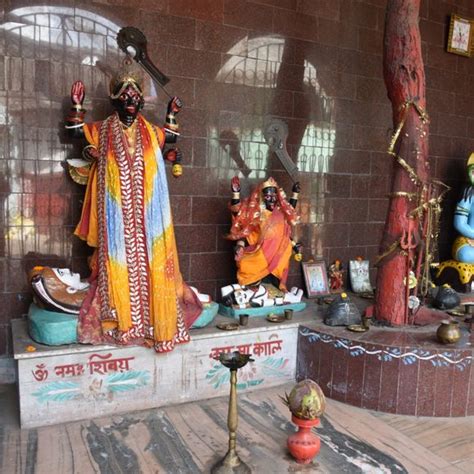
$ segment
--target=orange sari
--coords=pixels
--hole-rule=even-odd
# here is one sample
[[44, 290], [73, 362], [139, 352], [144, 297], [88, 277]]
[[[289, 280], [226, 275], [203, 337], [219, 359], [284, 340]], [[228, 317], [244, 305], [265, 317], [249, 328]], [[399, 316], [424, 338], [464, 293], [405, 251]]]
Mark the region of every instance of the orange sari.
[[278, 208], [272, 212], [266, 210], [262, 212], [262, 217], [260, 229], [252, 231], [247, 238], [248, 246], [244, 248], [244, 252], [242, 257], [237, 263], [237, 280], [240, 285], [248, 285], [256, 282], [271, 274], [280, 280], [280, 289], [286, 292], [286, 284], [292, 251], [292, 247], [290, 237], [290, 227], [285, 220], [283, 214]]
[[291, 229], [297, 223], [299, 218], [294, 208], [289, 204], [282, 189], [277, 187], [277, 202], [273, 211], [266, 210], [262, 197], [262, 184], [256, 187], [248, 198], [230, 208], [233, 213], [232, 226], [227, 239], [235, 241], [245, 239], [249, 245], [243, 249], [243, 256], [237, 262], [237, 277], [239, 284], [244, 285], [255, 283], [269, 275], [274, 275], [280, 282], [280, 290], [285, 291], [292, 251], [291, 234]]

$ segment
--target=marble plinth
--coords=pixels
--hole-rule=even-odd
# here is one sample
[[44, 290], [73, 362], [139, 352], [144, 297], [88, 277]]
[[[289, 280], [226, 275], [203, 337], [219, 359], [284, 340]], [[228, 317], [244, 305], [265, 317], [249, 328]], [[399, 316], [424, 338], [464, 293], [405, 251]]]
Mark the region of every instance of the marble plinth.
[[[211, 326], [191, 331], [192, 342], [176, 347], [172, 353], [160, 355], [141, 347], [130, 347], [77, 345], [50, 347], [34, 343], [26, 333], [26, 320], [13, 320], [14, 354], [18, 364], [18, 379], [22, 427], [33, 427], [169, 405], [228, 394], [228, 370], [215, 360], [219, 353], [236, 350], [252, 353], [256, 361], [239, 372], [239, 390], [259, 389], [308, 378], [318, 381], [327, 397], [358, 407], [399, 414], [422, 416], [454, 417], [474, 415], [474, 371], [472, 367], [473, 352], [466, 324], [461, 322], [463, 337], [455, 346], [445, 346], [435, 340], [437, 325], [397, 329], [373, 327], [367, 333], [351, 333], [343, 327], [330, 327], [323, 324], [324, 306], [309, 302], [304, 311], [294, 313], [293, 320], [270, 324], [265, 318], [250, 318], [247, 325], [235, 331], [219, 331], [214, 325], [234, 320], [218, 315]], [[358, 300], [359, 305], [362, 312], [367, 300]], [[34, 345], [35, 352], [26, 351], [29, 345]]]
[[[238, 389], [242, 391], [279, 385], [295, 380], [297, 335], [298, 321], [290, 321], [274, 324], [261, 320], [251, 321], [249, 325], [236, 331], [222, 331], [213, 327], [191, 330], [191, 343], [177, 346], [171, 353], [157, 354], [153, 350], [140, 347], [131, 347], [76, 345], [53, 347], [37, 344], [28, 337], [25, 320], [12, 320], [14, 354], [18, 364], [18, 378], [21, 426], [28, 428], [151, 408], [226, 395], [229, 390], [229, 371], [215, 359], [222, 352], [240, 351], [253, 354], [254, 361], [239, 371]], [[216, 322], [230, 322], [229, 318], [218, 316]], [[36, 349], [32, 352], [28, 351], [29, 346]]]
[[463, 338], [455, 345], [443, 345], [436, 340], [436, 330], [439, 324], [421, 327], [391, 328], [378, 328], [373, 326], [367, 333], [354, 333], [340, 327], [329, 327], [319, 322], [299, 327], [298, 346], [297, 379], [311, 378], [319, 384], [327, 397], [359, 407], [396, 414], [423, 416], [452, 417], [474, 415], [474, 384], [473, 351], [467, 324], [461, 323]]

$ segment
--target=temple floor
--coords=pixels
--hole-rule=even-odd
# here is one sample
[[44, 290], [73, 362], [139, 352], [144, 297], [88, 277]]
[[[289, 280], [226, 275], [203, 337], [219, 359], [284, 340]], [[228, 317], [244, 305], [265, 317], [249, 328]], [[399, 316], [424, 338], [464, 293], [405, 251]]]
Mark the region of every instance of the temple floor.
[[[224, 455], [227, 447], [227, 397], [223, 397], [127, 414], [20, 431], [18, 420], [17, 396], [14, 385], [0, 385], [0, 470], [2, 474], [19, 473], [52, 474], [81, 473], [194, 473], [209, 472], [211, 466]], [[257, 473], [317, 472], [322, 473], [471, 473], [474, 460], [474, 417], [458, 418], [423, 418], [386, 414], [357, 408], [328, 399], [326, 412], [317, 431], [322, 441], [320, 452], [311, 465], [297, 465], [286, 452], [286, 438], [293, 430], [288, 411], [278, 397], [291, 389], [291, 384], [239, 394], [238, 452], [241, 458]]]

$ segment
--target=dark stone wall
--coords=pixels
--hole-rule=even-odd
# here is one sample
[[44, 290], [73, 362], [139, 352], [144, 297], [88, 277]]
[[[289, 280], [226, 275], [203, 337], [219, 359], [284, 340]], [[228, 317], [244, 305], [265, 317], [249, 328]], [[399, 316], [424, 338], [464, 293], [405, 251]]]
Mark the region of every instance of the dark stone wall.
[[[25, 271], [36, 263], [69, 266], [86, 277], [88, 248], [71, 234], [79, 217], [84, 189], [70, 180], [63, 165], [66, 158], [81, 157], [81, 144], [67, 140], [61, 124], [68, 107], [70, 85], [79, 78], [86, 84], [88, 120], [102, 119], [111, 111], [107, 98], [107, 70], [116, 68], [121, 58], [114, 39], [119, 26], [134, 25], [142, 29], [149, 39], [149, 53], [157, 65], [172, 79], [166, 90], [183, 98], [185, 106], [179, 117], [182, 133], [180, 144], [184, 154], [184, 175], [176, 181], [168, 170], [182, 273], [187, 281], [215, 297], [220, 286], [235, 279], [231, 247], [222, 237], [229, 227], [228, 199], [230, 177], [240, 172], [244, 194], [265, 177], [272, 174], [289, 193], [292, 185], [275, 156], [270, 156], [261, 131], [269, 117], [280, 117], [289, 125], [288, 150], [301, 169], [302, 195], [300, 206], [303, 221], [295, 236], [305, 244], [305, 257], [322, 257], [329, 263], [337, 257], [345, 261], [358, 255], [373, 259], [377, 252], [386, 212], [392, 161], [386, 153], [391, 131], [391, 109], [382, 79], [382, 55], [385, 0], [179, 0], [21, 1], [2, 1], [0, 8], [0, 355], [10, 353], [9, 321], [24, 314], [31, 299]], [[431, 116], [430, 159], [433, 175], [454, 186], [445, 205], [440, 249], [444, 257], [450, 253], [452, 208], [464, 180], [464, 161], [474, 148], [474, 60], [444, 52], [450, 13], [460, 13], [474, 18], [472, 1], [423, 1], [420, 25], [427, 78], [428, 111]], [[148, 104], [143, 114], [156, 123], [164, 121], [166, 95], [147, 86]], [[300, 267], [293, 263], [289, 284], [302, 284]], [[239, 154], [251, 172], [246, 178], [239, 166]]]

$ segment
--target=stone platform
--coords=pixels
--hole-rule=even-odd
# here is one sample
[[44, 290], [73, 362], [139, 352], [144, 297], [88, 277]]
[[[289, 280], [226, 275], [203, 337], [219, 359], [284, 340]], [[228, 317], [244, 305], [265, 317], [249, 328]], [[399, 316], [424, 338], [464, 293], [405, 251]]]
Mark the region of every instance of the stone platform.
[[[466, 326], [462, 340], [452, 346], [441, 345], [435, 338], [437, 325], [399, 329], [374, 327], [365, 333], [353, 333], [342, 327], [330, 327], [323, 324], [323, 306], [310, 301], [306, 310], [294, 314], [293, 320], [270, 324], [265, 318], [252, 318], [246, 326], [234, 331], [221, 331], [214, 324], [235, 320], [218, 315], [212, 326], [191, 331], [192, 341], [167, 354], [156, 354], [151, 350], [140, 347], [73, 345], [52, 348], [35, 343], [27, 336], [25, 320], [13, 320], [14, 349], [18, 367], [21, 427], [33, 427], [175, 404], [227, 395], [229, 390], [229, 371], [214, 359], [221, 352], [238, 351], [252, 353], [255, 361], [239, 371], [239, 391], [270, 387], [310, 377], [320, 384], [326, 396], [358, 407], [405, 415], [449, 417], [474, 415], [474, 385], [473, 352]], [[37, 349], [33, 352], [26, 351], [30, 344]]]
[[298, 337], [297, 379], [310, 378], [318, 382], [327, 397], [358, 407], [396, 414], [421, 416], [452, 417], [474, 415], [474, 383], [473, 350], [467, 325], [462, 318], [458, 318], [463, 334], [462, 339], [453, 345], [443, 345], [436, 340], [436, 331], [439, 323], [423, 327], [385, 328], [372, 326], [368, 332], [362, 333], [351, 332], [342, 327], [328, 327], [318, 320], [300, 326]]
[[[28, 428], [151, 408], [226, 395], [229, 391], [229, 370], [214, 359], [221, 352], [239, 351], [253, 354], [254, 361], [239, 371], [238, 389], [242, 390], [279, 385], [295, 380], [297, 340], [297, 330], [303, 319], [278, 323], [270, 323], [265, 320], [251, 321], [247, 327], [241, 327], [236, 331], [223, 331], [215, 328], [215, 323], [232, 321], [218, 315], [212, 327], [191, 330], [191, 343], [176, 346], [173, 352], [158, 355], [152, 350], [141, 347], [75, 345], [52, 347], [39, 344], [31, 340], [26, 332], [26, 320], [16, 320], [12, 322], [15, 358], [18, 364], [18, 378], [21, 426]], [[33, 353], [26, 350], [30, 346], [34, 348]]]

